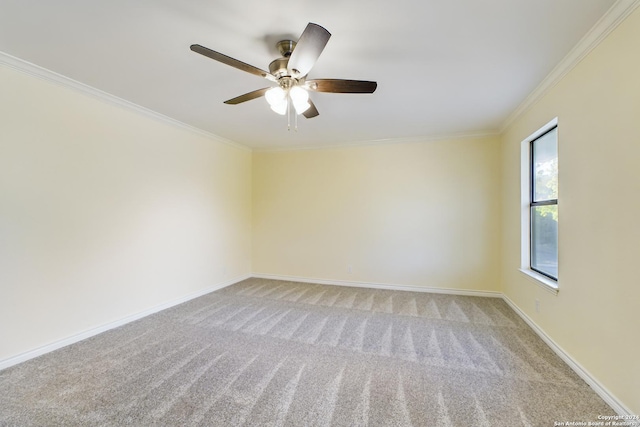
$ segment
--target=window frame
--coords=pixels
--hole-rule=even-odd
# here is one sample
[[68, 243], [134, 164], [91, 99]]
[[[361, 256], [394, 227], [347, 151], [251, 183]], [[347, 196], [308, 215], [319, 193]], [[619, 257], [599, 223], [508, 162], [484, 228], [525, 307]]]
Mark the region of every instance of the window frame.
[[[557, 294], [559, 289], [559, 278], [554, 278], [544, 273], [532, 268], [531, 264], [532, 250], [531, 252], [532, 231], [531, 214], [534, 197], [534, 188], [533, 147], [532, 142], [556, 128], [559, 129], [558, 122], [557, 116], [525, 139], [521, 141], [521, 160], [520, 164], [521, 174], [521, 258], [519, 271], [534, 283], [540, 286], [551, 293]], [[556, 198], [554, 204], [559, 203]]]

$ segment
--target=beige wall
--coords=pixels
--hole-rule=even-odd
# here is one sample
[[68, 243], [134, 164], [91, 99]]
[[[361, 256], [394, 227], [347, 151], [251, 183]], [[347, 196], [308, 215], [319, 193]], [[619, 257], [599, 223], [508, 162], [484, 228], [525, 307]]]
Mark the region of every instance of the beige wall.
[[471, 290], [498, 291], [500, 190], [499, 177], [499, 142], [497, 137], [365, 146], [345, 148], [275, 152], [255, 152], [253, 160], [253, 273], [334, 280]]
[[[637, 266], [640, 252], [640, 8], [634, 13], [535, 105], [511, 125], [502, 137], [503, 177], [503, 284], [505, 294], [542, 328], [552, 339], [634, 413], [640, 413], [640, 283]], [[518, 272], [520, 245], [519, 178], [520, 142], [557, 115], [559, 122], [559, 292], [557, 296], [543, 290]], [[540, 299], [540, 313], [534, 311], [535, 298]]]
[[166, 124], [65, 88], [0, 66], [0, 294], [0, 361], [21, 353], [203, 290], [250, 273], [251, 215], [251, 154], [249, 150], [221, 143], [178, 127]]

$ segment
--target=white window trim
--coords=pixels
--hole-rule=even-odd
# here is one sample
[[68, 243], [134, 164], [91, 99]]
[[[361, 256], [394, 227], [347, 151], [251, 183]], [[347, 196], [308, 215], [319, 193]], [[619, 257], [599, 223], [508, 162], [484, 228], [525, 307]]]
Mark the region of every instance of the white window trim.
[[530, 188], [531, 146], [531, 142], [558, 125], [558, 118], [556, 117], [521, 142], [521, 163], [520, 165], [521, 175], [521, 256], [520, 271], [537, 284], [554, 293], [559, 291], [558, 285], [559, 281], [552, 280], [530, 268]]

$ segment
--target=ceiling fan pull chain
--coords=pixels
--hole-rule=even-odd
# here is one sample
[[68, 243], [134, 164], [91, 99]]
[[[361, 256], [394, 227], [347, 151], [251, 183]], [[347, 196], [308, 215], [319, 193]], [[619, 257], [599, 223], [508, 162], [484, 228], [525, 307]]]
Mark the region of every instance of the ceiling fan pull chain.
[[291, 127], [291, 108], [290, 106], [291, 104], [289, 96], [287, 94], [287, 130], [290, 131]]

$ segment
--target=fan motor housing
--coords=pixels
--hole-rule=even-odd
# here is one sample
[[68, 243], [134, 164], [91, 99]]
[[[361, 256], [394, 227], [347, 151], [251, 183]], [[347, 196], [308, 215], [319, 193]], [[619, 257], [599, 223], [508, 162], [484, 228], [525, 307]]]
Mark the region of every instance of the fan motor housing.
[[289, 75], [287, 67], [289, 58], [282, 57], [277, 59], [273, 61], [269, 64], [269, 70], [272, 75], [279, 79], [282, 77]]

